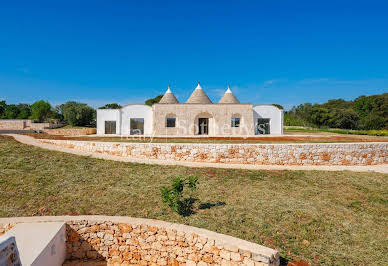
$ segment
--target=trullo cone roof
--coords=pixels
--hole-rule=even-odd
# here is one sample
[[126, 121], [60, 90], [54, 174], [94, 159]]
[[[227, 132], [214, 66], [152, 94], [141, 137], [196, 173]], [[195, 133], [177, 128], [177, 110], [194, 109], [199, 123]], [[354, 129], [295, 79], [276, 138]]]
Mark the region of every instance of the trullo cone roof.
[[219, 104], [238, 104], [240, 103], [236, 97], [235, 96], [230, 89], [230, 87], [229, 85], [227, 90], [228, 91], [226, 91], [221, 99], [220, 98]]
[[159, 102], [159, 103], [164, 104], [175, 104], [179, 103], [177, 99], [170, 89], [170, 86], [168, 86], [168, 89], [164, 95]]
[[186, 103], [191, 104], [212, 104], [211, 100], [209, 98], [203, 90], [198, 81], [198, 84], [196, 88], [193, 92], [189, 98]]

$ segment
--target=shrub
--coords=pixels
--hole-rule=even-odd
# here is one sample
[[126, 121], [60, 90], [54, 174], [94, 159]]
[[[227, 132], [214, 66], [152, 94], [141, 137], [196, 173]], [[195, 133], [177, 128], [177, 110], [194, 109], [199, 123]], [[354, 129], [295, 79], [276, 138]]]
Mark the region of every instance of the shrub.
[[[183, 216], [187, 216], [193, 213], [193, 203], [196, 201], [193, 197], [193, 193], [194, 193], [199, 183], [198, 178], [194, 176], [191, 176], [187, 178], [176, 177], [173, 181], [171, 187], [162, 186], [161, 191], [162, 201], [167, 204], [172, 210]], [[188, 186], [189, 192], [184, 193], [185, 191], [185, 186]]]

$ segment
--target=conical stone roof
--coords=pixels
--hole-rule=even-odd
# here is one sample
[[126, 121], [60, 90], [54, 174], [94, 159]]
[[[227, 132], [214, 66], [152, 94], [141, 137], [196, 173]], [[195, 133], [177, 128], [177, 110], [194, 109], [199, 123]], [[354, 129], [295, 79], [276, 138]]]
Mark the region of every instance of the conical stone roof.
[[235, 96], [230, 89], [230, 87], [229, 85], [227, 90], [228, 91], [226, 91], [221, 99], [220, 98], [219, 104], [238, 104], [240, 103], [236, 97]]
[[170, 89], [170, 86], [168, 86], [168, 88], [166, 92], [159, 102], [159, 103], [164, 104], [175, 104], [179, 103], [179, 102], [175, 96]]
[[199, 81], [198, 84], [196, 88], [193, 92], [189, 98], [186, 103], [191, 104], [212, 104], [211, 100], [209, 98], [206, 94], [201, 87]]

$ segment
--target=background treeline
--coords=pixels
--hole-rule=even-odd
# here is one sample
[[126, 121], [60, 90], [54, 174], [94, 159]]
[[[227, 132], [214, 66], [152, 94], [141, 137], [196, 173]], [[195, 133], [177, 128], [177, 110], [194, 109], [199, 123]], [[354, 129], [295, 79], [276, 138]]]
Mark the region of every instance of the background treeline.
[[94, 126], [96, 118], [96, 111], [91, 107], [84, 103], [81, 103], [70, 101], [52, 108], [50, 103], [43, 100], [34, 102], [33, 104], [7, 104], [6, 101], [0, 101], [0, 119], [31, 119], [37, 122], [60, 122], [74, 126]]
[[315, 104], [307, 103], [295, 106], [290, 110], [285, 112], [284, 123], [287, 126], [302, 126], [324, 128], [337, 128], [346, 129], [369, 130], [373, 130], [388, 129], [388, 92], [380, 95], [365, 96], [361, 96], [352, 101], [346, 101], [342, 99], [329, 100], [329, 101], [323, 104]]

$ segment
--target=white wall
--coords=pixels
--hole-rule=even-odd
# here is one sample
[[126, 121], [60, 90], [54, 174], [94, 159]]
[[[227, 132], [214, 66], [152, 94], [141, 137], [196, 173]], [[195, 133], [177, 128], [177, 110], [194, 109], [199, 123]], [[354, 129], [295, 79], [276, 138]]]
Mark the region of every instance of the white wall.
[[16, 245], [19, 255], [21, 265], [42, 266], [40, 265], [61, 266], [66, 258], [66, 226], [64, 222], [35, 222], [33, 223], [18, 223], [10, 230], [0, 237], [0, 247], [3, 241], [13, 236], [16, 241]]
[[254, 118], [255, 134], [257, 134], [257, 119], [260, 118], [269, 118], [270, 120], [270, 134], [273, 135], [279, 135], [283, 134], [283, 110], [280, 109], [275, 106], [271, 105], [258, 105], [253, 107], [254, 113]]
[[97, 135], [101, 135], [105, 134], [105, 121], [116, 121], [116, 134], [120, 134], [121, 123], [120, 114], [120, 109], [97, 109]]
[[152, 107], [145, 105], [138, 104], [135, 104], [131, 105], [127, 105], [120, 109], [121, 115], [121, 135], [130, 135], [130, 119], [133, 118], [144, 118], [144, 135], [152, 135]]

